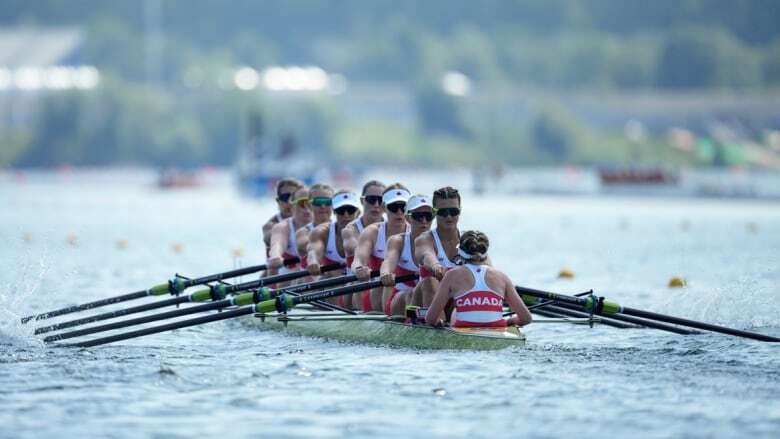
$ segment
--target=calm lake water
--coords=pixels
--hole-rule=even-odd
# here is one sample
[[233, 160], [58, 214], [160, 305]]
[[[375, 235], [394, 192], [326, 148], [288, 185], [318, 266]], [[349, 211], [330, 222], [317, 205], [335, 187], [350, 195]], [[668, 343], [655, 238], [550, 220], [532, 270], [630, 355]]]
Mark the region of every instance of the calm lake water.
[[[542, 324], [527, 327], [528, 346], [497, 352], [425, 352], [345, 344], [257, 330], [230, 320], [89, 349], [66, 349], [47, 346], [17, 319], [23, 315], [143, 289], [164, 281], [176, 273], [198, 276], [263, 262], [259, 225], [272, 213], [272, 203], [239, 197], [228, 179], [219, 176], [213, 186], [194, 190], [158, 191], [146, 175], [87, 174], [48, 174], [0, 180], [0, 389], [0, 438], [53, 437], [180, 438], [191, 437], [486, 437], [506, 434], [517, 437], [592, 437], [639, 435], [643, 437], [777, 437], [780, 426], [780, 346], [715, 334], [683, 336], [657, 331]], [[590, 289], [624, 305], [780, 336], [780, 202], [689, 199], [501, 196], [476, 197], [465, 191], [461, 229], [478, 228], [492, 237], [491, 258], [520, 285], [565, 293], [576, 293]], [[443, 175], [408, 178], [415, 193], [450, 183]], [[672, 275], [688, 279], [687, 289], [667, 289]], [[557, 279], [562, 267], [574, 271], [574, 279]]]

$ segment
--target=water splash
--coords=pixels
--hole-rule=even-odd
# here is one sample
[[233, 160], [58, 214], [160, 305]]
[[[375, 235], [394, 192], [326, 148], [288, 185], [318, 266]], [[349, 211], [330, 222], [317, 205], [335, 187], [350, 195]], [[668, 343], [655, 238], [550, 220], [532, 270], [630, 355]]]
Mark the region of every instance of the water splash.
[[752, 273], [743, 275], [736, 279], [724, 279], [711, 289], [705, 291], [700, 288], [686, 288], [668, 299], [661, 307], [660, 312], [715, 324], [744, 329], [764, 327], [780, 327], [780, 303], [777, 299], [778, 293], [777, 281], [780, 277], [780, 270], [776, 266], [767, 268], [759, 275]]
[[21, 318], [32, 312], [30, 304], [33, 303], [33, 298], [37, 296], [45, 278], [51, 269], [50, 257], [48, 247], [44, 246], [40, 255], [34, 256], [32, 249], [26, 249], [22, 257], [6, 265], [14, 267], [14, 278], [5, 282], [0, 288], [0, 342], [4, 343], [28, 345], [43, 347], [43, 341], [34, 335], [34, 325], [21, 323]]

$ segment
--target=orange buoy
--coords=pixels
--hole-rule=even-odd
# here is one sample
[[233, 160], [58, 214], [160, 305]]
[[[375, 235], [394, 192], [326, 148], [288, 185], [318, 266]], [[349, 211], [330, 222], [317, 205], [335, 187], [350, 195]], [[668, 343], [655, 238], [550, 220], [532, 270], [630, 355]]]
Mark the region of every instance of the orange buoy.
[[172, 251], [175, 253], [179, 254], [183, 252], [184, 250], [184, 245], [180, 243], [173, 243], [171, 247]]
[[671, 288], [681, 288], [687, 286], [687, 282], [683, 277], [675, 276], [669, 280], [668, 287]]
[[238, 258], [243, 257], [244, 255], [244, 249], [239, 247], [232, 249], [231, 253], [233, 257]]
[[558, 274], [558, 278], [562, 278], [569, 279], [574, 277], [574, 273], [570, 269], [564, 268], [560, 270]]

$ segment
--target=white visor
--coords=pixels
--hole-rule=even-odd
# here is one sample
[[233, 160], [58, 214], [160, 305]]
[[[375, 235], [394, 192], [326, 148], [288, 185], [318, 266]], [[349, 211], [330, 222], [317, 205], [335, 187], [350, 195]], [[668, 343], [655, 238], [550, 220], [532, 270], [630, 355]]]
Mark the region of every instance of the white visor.
[[432, 208], [431, 198], [425, 195], [417, 194], [408, 199], [406, 212], [413, 211], [418, 208], [422, 207], [427, 206]]
[[349, 192], [347, 193], [342, 193], [335, 195], [332, 199], [332, 205], [333, 209], [337, 209], [343, 206], [352, 206], [357, 208], [361, 207], [358, 197], [355, 193]]
[[383, 194], [383, 203], [386, 205], [399, 202], [407, 202], [411, 195], [407, 190], [403, 189], [393, 189]]

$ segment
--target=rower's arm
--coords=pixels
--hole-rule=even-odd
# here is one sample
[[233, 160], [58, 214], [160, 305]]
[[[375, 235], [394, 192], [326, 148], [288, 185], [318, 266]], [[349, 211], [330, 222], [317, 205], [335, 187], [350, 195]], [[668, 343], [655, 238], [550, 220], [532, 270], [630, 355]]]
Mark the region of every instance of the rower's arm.
[[451, 283], [454, 275], [454, 271], [449, 271], [444, 276], [439, 284], [439, 287], [426, 313], [426, 323], [430, 325], [436, 325], [440, 323], [442, 319], [445, 307], [450, 298]]
[[263, 237], [263, 241], [266, 247], [266, 248], [270, 248], [272, 230], [275, 225], [278, 224], [275, 220], [277, 218], [273, 216], [263, 225], [262, 229]]
[[324, 254], [325, 244], [328, 237], [328, 227], [317, 226], [309, 235], [309, 241], [307, 247], [307, 259], [309, 263], [319, 263], [322, 259]]
[[386, 254], [380, 269], [380, 275], [394, 273], [403, 248], [404, 234], [395, 235], [390, 238], [387, 243]]
[[355, 226], [353, 225], [347, 225], [342, 231], [342, 239], [344, 252], [346, 257], [354, 256], [358, 242], [359, 235]]
[[297, 249], [299, 255], [307, 255], [307, 248], [309, 241], [310, 230], [306, 227], [302, 227], [296, 231], [296, 235]]
[[432, 272], [435, 265], [439, 264], [436, 253], [434, 242], [429, 232], [425, 232], [416, 238], [414, 243], [415, 247], [415, 253], [417, 260], [417, 265], [422, 266]]
[[353, 265], [352, 266], [353, 270], [359, 267], [368, 266], [376, 237], [378, 232], [376, 228], [377, 227], [369, 226], [360, 235], [354, 257]]
[[288, 235], [289, 231], [287, 226], [287, 222], [283, 222], [275, 225], [271, 228], [270, 244], [269, 259], [274, 258], [281, 258], [288, 244]]
[[525, 326], [532, 322], [532, 317], [530, 312], [516, 291], [513, 283], [509, 277], [502, 273], [504, 279], [505, 299], [511, 310], [516, 314], [508, 320], [508, 323], [517, 325], [518, 326]]

